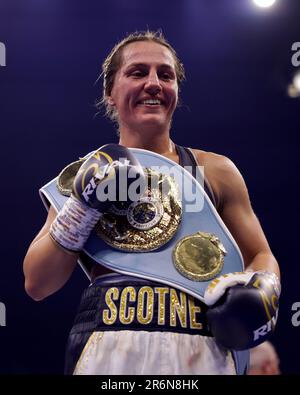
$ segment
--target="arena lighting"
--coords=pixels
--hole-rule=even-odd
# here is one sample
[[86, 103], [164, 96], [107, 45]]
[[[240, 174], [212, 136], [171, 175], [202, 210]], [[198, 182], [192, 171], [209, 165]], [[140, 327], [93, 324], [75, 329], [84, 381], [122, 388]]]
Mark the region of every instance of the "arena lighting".
[[287, 92], [288, 96], [292, 98], [296, 98], [300, 97], [300, 71], [299, 71], [295, 73], [293, 78], [292, 83], [289, 84], [287, 88]]
[[266, 8], [272, 6], [275, 2], [277, 0], [253, 0], [254, 3], [258, 6], [262, 8]]
[[300, 72], [297, 72], [294, 76], [293, 80], [293, 84], [300, 94]]

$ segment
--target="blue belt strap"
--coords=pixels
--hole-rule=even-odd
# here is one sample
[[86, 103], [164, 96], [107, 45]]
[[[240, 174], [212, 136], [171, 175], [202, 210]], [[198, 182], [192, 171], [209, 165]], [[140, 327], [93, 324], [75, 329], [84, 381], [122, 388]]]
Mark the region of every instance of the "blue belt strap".
[[[153, 152], [139, 149], [130, 149], [144, 167], [161, 166], [174, 167], [184, 180], [191, 184], [203, 201], [203, 206], [199, 212], [185, 212], [184, 208], [188, 206], [189, 200], [182, 196], [183, 210], [183, 218], [180, 228], [169, 243], [158, 251], [143, 253], [125, 253], [121, 251], [114, 250], [97, 237], [93, 231], [83, 251], [96, 261], [114, 271], [164, 283], [175, 287], [203, 300], [204, 293], [209, 281], [198, 282], [187, 279], [177, 272], [172, 263], [171, 253], [176, 242], [183, 237], [196, 232], [200, 230], [216, 234], [223, 243], [227, 252], [224, 261], [224, 266], [220, 274], [244, 270], [243, 259], [238, 247], [201, 185], [185, 170], [174, 162]], [[56, 178], [40, 189], [40, 195], [46, 207], [49, 208], [49, 202], [59, 212], [67, 198], [57, 190]], [[233, 351], [237, 374], [245, 374], [249, 358], [249, 351]], [[142, 258], [143, 265], [140, 264]]]

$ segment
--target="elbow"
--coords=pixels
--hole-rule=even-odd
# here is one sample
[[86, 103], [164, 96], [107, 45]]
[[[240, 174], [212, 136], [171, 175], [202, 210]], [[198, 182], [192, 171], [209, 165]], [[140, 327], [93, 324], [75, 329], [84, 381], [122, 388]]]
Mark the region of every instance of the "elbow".
[[36, 285], [31, 283], [27, 281], [25, 281], [25, 290], [29, 297], [30, 297], [35, 301], [42, 301], [46, 296], [42, 289]]

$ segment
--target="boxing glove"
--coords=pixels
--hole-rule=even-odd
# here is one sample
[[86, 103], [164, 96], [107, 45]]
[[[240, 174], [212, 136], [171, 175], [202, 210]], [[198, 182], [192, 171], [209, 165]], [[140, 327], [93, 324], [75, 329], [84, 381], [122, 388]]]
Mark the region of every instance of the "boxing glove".
[[204, 295], [204, 301], [209, 307], [207, 314], [208, 325], [217, 342], [224, 347], [233, 350], [242, 350], [254, 347], [267, 340], [275, 329], [278, 313], [280, 290], [280, 283], [278, 277], [273, 273], [259, 271], [257, 272], [244, 272], [230, 273], [219, 277], [212, 281], [207, 288]]
[[83, 247], [96, 223], [97, 223], [102, 213], [106, 211], [113, 203], [120, 202], [128, 203], [139, 199], [143, 193], [146, 186], [146, 179], [141, 165], [131, 152], [125, 147], [115, 144], [108, 144], [103, 146], [89, 156], [81, 166], [76, 175], [73, 184], [71, 196], [65, 203], [63, 207], [51, 225], [49, 233], [54, 242], [68, 252], [75, 253], [79, 252]]

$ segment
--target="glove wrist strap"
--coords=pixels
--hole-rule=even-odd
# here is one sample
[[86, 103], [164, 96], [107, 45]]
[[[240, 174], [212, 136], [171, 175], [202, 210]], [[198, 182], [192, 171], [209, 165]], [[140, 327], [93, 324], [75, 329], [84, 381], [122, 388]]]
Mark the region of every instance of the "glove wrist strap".
[[89, 207], [71, 195], [71, 196], [66, 202], [51, 225], [49, 232], [52, 239], [68, 251], [77, 252], [81, 251], [91, 232], [101, 216], [101, 213], [95, 209]]

